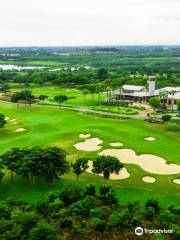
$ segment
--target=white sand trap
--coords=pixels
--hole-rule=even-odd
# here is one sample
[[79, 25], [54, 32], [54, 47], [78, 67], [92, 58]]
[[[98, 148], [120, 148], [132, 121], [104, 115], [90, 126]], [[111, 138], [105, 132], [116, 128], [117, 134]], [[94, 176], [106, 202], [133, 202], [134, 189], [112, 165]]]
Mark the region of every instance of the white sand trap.
[[156, 182], [156, 179], [154, 177], [146, 176], [142, 178], [142, 181], [146, 183], [152, 183]]
[[173, 179], [173, 182], [176, 184], [180, 184], [180, 179]]
[[[116, 173], [110, 174], [110, 178], [108, 179], [114, 180], [118, 180], [125, 179], [130, 177], [130, 175], [126, 168], [122, 168], [120, 172], [118, 173], [120, 174], [114, 174]], [[93, 166], [93, 161], [89, 160], [88, 163], [89, 168], [86, 170], [86, 171], [92, 174], [95, 174], [92, 172]], [[99, 176], [103, 177], [103, 174], [99, 174]]]
[[98, 138], [93, 138], [85, 140], [85, 142], [81, 142], [74, 145], [75, 148], [79, 150], [88, 151], [96, 151], [100, 149], [101, 149], [102, 146], [98, 146], [100, 143], [101, 145], [103, 141]]
[[149, 154], [136, 155], [135, 151], [134, 151], [131, 149], [106, 149], [99, 153], [99, 155], [112, 156], [117, 157], [122, 163], [135, 164], [139, 165], [141, 168], [148, 172], [165, 175], [170, 174], [176, 174], [180, 173], [180, 166], [175, 164], [166, 164], [166, 160], [157, 156]]
[[9, 117], [5, 117], [5, 119], [7, 122], [10, 118]]
[[157, 140], [153, 137], [148, 137], [144, 138], [146, 141], [153, 141]]
[[92, 135], [90, 134], [79, 134], [79, 137], [82, 138], [88, 138]]
[[116, 147], [120, 147], [124, 145], [123, 144], [119, 142], [114, 142], [110, 143], [110, 146]]
[[23, 132], [27, 130], [23, 128], [19, 128], [14, 131], [16, 132]]

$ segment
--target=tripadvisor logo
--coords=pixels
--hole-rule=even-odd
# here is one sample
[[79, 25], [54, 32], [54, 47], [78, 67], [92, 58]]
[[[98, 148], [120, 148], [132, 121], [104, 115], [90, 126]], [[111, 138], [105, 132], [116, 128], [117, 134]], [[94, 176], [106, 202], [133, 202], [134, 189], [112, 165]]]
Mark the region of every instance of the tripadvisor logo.
[[136, 227], [135, 230], [135, 234], [140, 236], [141, 235], [143, 234], [143, 228], [139, 227]]

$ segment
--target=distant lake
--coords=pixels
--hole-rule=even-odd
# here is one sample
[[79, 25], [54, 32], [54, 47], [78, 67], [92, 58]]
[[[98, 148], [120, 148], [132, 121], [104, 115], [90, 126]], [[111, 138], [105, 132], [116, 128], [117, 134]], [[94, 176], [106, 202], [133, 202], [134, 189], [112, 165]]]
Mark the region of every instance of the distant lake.
[[23, 66], [13, 65], [9, 64], [9, 65], [4, 64], [0, 64], [0, 71], [1, 69], [6, 71], [7, 70], [15, 70], [19, 71], [24, 70], [29, 70], [40, 69], [44, 69], [49, 67], [42, 67], [38, 66], [40, 67], [36, 66]]

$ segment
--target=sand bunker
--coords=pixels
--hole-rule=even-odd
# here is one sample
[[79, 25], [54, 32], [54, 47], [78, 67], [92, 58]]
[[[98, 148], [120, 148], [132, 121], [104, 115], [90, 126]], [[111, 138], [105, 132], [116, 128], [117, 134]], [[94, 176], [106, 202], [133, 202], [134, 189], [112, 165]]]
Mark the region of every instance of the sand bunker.
[[81, 142], [74, 145], [75, 148], [79, 150], [88, 151], [96, 151], [100, 149], [101, 149], [102, 146], [98, 146], [100, 143], [101, 145], [103, 141], [98, 138], [93, 138], [85, 140], [85, 142]]
[[157, 140], [153, 137], [148, 137], [144, 138], [146, 141], [153, 141]]
[[88, 138], [92, 135], [90, 134], [79, 134], [79, 137], [82, 138]]
[[154, 177], [146, 176], [142, 178], [142, 181], [146, 183], [154, 183], [156, 180]]
[[19, 128], [14, 131], [16, 132], [23, 132], [27, 130], [23, 128]]
[[110, 143], [110, 146], [116, 147], [120, 147], [124, 145], [123, 144], [119, 142], [114, 142]]
[[141, 168], [148, 172], [165, 175], [170, 174], [176, 174], [180, 173], [180, 166], [175, 164], [167, 164], [165, 159], [159, 157], [154, 155], [148, 154], [136, 155], [136, 154], [133, 150], [129, 149], [106, 149], [99, 153], [99, 155], [112, 156], [117, 157], [122, 163], [135, 164], [139, 165]]
[[180, 184], [180, 179], [173, 179], [173, 183], [178, 184]]
[[[118, 173], [120, 174], [114, 174], [116, 173], [110, 174], [110, 178], [108, 179], [114, 180], [118, 180], [125, 179], [130, 177], [130, 175], [126, 168], [122, 168], [122, 170]], [[93, 166], [93, 161], [89, 160], [88, 163], [89, 168], [86, 170], [88, 172], [92, 174], [94, 173], [92, 172]], [[103, 177], [103, 174], [99, 174], [99, 176]]]

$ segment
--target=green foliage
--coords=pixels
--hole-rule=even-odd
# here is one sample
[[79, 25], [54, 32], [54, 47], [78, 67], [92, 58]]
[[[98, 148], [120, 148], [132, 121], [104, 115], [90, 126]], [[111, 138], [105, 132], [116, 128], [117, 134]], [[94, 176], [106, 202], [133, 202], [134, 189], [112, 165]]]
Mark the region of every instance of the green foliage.
[[95, 198], [91, 196], [86, 196], [83, 200], [76, 202], [71, 205], [71, 209], [73, 213], [80, 215], [84, 215], [88, 216], [90, 213], [91, 208], [93, 208]]
[[94, 196], [95, 196], [96, 192], [95, 186], [92, 184], [88, 184], [90, 185], [87, 185], [85, 193], [85, 195]]
[[80, 175], [84, 172], [85, 172], [88, 167], [88, 159], [82, 158], [78, 158], [75, 163], [72, 164], [73, 172], [76, 174], [77, 178], [77, 182], [78, 180]]
[[0, 114], [0, 128], [3, 128], [4, 127], [6, 123], [5, 116], [2, 114]]
[[101, 156], [99, 157], [93, 161], [93, 167], [92, 172], [98, 174], [103, 173], [105, 179], [109, 179], [110, 173], [114, 173], [118, 174], [121, 169], [123, 168], [123, 164], [115, 157], [107, 156]]
[[170, 121], [172, 117], [171, 115], [162, 115], [162, 118], [161, 118], [163, 122], [164, 123]]
[[29, 238], [27, 239], [32, 240], [57, 240], [57, 236], [55, 228], [51, 225], [47, 223], [43, 222], [40, 222], [30, 231]]
[[72, 186], [73, 187], [69, 187], [65, 189], [64, 189], [60, 195], [61, 200], [63, 201], [66, 206], [71, 205], [73, 203], [82, 199], [82, 196], [81, 191], [78, 187]]
[[30, 149], [21, 149], [15, 148], [10, 151], [7, 152], [2, 155], [1, 158], [5, 166], [13, 172], [24, 177], [25, 178], [34, 180], [34, 177], [42, 178], [48, 182], [52, 182], [60, 176], [68, 172], [69, 170], [69, 165], [67, 161], [66, 160], [66, 153], [61, 149], [59, 149], [55, 147], [48, 147], [50, 148], [43, 149], [39, 147], [34, 147]]
[[23, 90], [25, 91], [21, 91], [16, 93], [11, 97], [11, 101], [15, 103], [19, 101], [24, 101], [29, 103], [30, 104], [34, 102], [34, 98], [35, 98], [32, 94], [32, 92], [28, 90]]
[[103, 219], [104, 213], [102, 208], [98, 207], [95, 208], [90, 210], [90, 217], [94, 218], [98, 218]]
[[157, 200], [153, 199], [149, 199], [146, 203], [145, 206], [146, 210], [150, 207], [152, 207], [154, 210], [156, 215], [157, 214], [159, 213], [161, 208], [160, 209], [159, 202]]
[[103, 203], [103, 204], [108, 205], [112, 207], [112, 206], [117, 204], [118, 200], [117, 201], [117, 197], [113, 189], [110, 188], [112, 187], [105, 185], [103, 186], [101, 186], [100, 189], [100, 198]]
[[156, 97], [154, 97], [150, 99], [149, 102], [150, 106], [154, 108], [155, 109], [160, 108], [160, 99]]
[[106, 225], [105, 221], [99, 218], [92, 218], [92, 223], [94, 230], [100, 232], [104, 232]]

